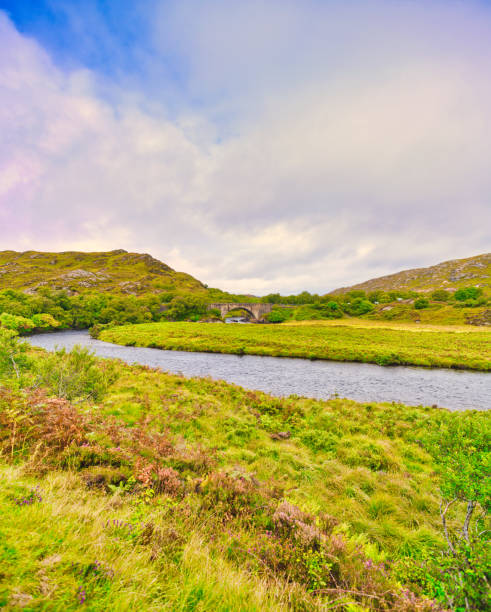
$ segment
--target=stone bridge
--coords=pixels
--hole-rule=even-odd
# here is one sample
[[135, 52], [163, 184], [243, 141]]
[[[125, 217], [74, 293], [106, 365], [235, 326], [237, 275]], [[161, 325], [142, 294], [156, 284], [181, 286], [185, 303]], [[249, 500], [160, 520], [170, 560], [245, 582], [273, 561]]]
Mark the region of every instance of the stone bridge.
[[224, 318], [227, 313], [233, 310], [241, 309], [249, 313], [254, 320], [258, 320], [263, 319], [264, 315], [272, 311], [273, 304], [263, 303], [216, 303], [212, 304], [209, 304], [208, 309], [215, 309], [219, 310], [222, 318]]

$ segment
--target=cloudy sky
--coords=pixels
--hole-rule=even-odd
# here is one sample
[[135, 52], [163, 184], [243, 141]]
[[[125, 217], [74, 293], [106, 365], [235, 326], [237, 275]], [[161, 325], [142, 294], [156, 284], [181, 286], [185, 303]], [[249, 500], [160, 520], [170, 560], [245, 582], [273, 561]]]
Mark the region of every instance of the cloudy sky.
[[491, 251], [491, 1], [475, 0], [138, 0], [0, 0], [0, 250], [125, 250], [150, 253], [172, 266], [224, 290], [256, 293], [314, 291], [321, 292], [398, 270]]

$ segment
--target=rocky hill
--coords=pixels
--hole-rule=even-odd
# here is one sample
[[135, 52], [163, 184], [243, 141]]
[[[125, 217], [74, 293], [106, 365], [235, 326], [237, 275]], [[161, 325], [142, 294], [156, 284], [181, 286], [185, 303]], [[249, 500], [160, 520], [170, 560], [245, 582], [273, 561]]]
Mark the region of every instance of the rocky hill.
[[462, 287], [475, 286], [483, 288], [485, 294], [489, 294], [491, 290], [491, 252], [464, 259], [451, 260], [429, 267], [406, 270], [366, 281], [349, 287], [343, 287], [331, 292], [334, 294], [345, 293], [352, 290], [362, 290], [369, 292], [380, 290], [388, 292], [398, 290], [405, 291], [412, 290], [420, 292], [430, 292], [437, 289], [456, 290]]
[[125, 249], [116, 251], [87, 253], [70, 251], [55, 253], [31, 251], [22, 252], [8, 251], [0, 251], [0, 290], [9, 288], [22, 290], [28, 293], [35, 293], [39, 288], [48, 287], [57, 290], [66, 290], [72, 294], [90, 291], [96, 291], [140, 295], [147, 293], [159, 293], [167, 291], [206, 292], [205, 286], [198, 280], [187, 274], [175, 271], [167, 265], [147, 254], [128, 253]]

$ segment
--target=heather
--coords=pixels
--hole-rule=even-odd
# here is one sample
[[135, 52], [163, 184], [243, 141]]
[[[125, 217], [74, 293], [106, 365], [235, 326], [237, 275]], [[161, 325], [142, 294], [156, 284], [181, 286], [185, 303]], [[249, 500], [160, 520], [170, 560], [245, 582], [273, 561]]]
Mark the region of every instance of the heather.
[[[481, 539], [490, 492], [484, 488], [489, 441], [489, 416], [483, 412], [454, 413], [426, 407], [408, 407], [396, 404], [361, 404], [347, 400], [319, 401], [297, 397], [281, 399], [214, 380], [178, 377], [144, 367], [97, 359], [77, 347], [71, 353], [31, 351], [3, 331], [2, 385], [0, 389], [1, 512], [9, 519], [2, 524], [0, 600], [7, 609], [68, 609], [217, 610], [366, 610], [418, 610], [473, 609], [485, 601], [485, 551]], [[439, 511], [447, 505], [445, 532]], [[461, 538], [462, 524], [467, 524], [466, 537]]]
[[380, 365], [414, 365], [432, 367], [463, 368], [487, 371], [491, 370], [491, 333], [486, 331], [478, 332], [429, 331], [422, 333], [408, 329], [394, 329], [374, 326], [366, 327], [339, 324], [327, 326], [313, 325], [223, 325], [208, 323], [168, 323], [161, 323], [119, 326], [102, 331], [99, 339], [125, 345], [151, 347], [164, 349], [242, 354], [270, 355], [280, 357], [295, 357], [376, 363]]

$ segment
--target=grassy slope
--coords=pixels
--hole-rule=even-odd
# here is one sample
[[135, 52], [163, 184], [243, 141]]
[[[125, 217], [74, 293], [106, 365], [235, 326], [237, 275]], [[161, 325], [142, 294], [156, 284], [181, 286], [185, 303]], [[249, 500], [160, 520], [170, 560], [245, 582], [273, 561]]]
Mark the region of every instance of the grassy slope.
[[184, 292], [206, 293], [206, 288], [197, 280], [188, 274], [177, 272], [165, 264], [146, 254], [128, 253], [122, 249], [117, 251], [93, 253], [73, 252], [50, 253], [31, 251], [20, 253], [12, 251], [0, 251], [0, 290], [5, 289], [33, 290], [39, 287], [47, 286], [56, 289], [65, 289], [77, 292], [90, 291], [108, 291], [114, 293], [132, 293], [137, 295], [176, 290]]
[[352, 286], [338, 289], [331, 293], [345, 293], [351, 290], [362, 290], [369, 292], [378, 290], [389, 291], [397, 290], [432, 291], [439, 288], [450, 290], [470, 286], [482, 286], [485, 294], [489, 294], [491, 290], [491, 254], [489, 253], [463, 259], [447, 261], [430, 267], [406, 270], [393, 274], [369, 280]]
[[388, 304], [378, 304], [373, 312], [363, 317], [370, 320], [395, 321], [404, 321], [410, 323], [437, 325], [469, 325], [476, 319], [480, 319], [479, 325], [483, 327], [483, 322], [486, 321], [488, 326], [491, 325], [491, 310], [488, 306], [480, 307], [456, 307], [440, 303], [432, 302], [428, 308], [418, 310], [414, 308], [413, 304], [403, 304], [396, 302]]
[[440, 332], [416, 333], [409, 331], [374, 327], [369, 329], [346, 326], [341, 322], [336, 326], [321, 326], [313, 325], [293, 326], [227, 325], [199, 323], [157, 323], [118, 327], [103, 331], [100, 338], [106, 341], [127, 345], [149, 346], [163, 349], [297, 357], [390, 364], [408, 364], [424, 366], [466, 368], [487, 371], [491, 369], [491, 336], [490, 332], [466, 333]]
[[[108, 518], [127, 524], [136, 522], [134, 504], [122, 502], [101, 492], [88, 490], [78, 476], [71, 473], [53, 472], [42, 478], [27, 477], [19, 467], [14, 469], [1, 465], [0, 506], [3, 516], [10, 520], [1, 528], [0, 558], [2, 562], [2, 575], [0, 579], [0, 606], [10, 610], [74, 610], [82, 608], [99, 611], [116, 610], [174, 611], [194, 609], [193, 602], [200, 606], [199, 610], [220, 611], [241, 609], [255, 611], [281, 609], [277, 602], [282, 596], [274, 586], [263, 584], [261, 579], [254, 579], [225, 559], [215, 557], [198, 531], [189, 537], [177, 554], [170, 547], [156, 563], [152, 547], [127, 536], [124, 529], [106, 527]], [[12, 499], [35, 486], [41, 486], [43, 498], [41, 503], [19, 508], [13, 505]], [[145, 521], [165, 522], [166, 514], [158, 507], [147, 509]], [[95, 574], [94, 565], [98, 560], [103, 570]], [[81, 588], [85, 597], [85, 605], [80, 605]], [[105, 570], [114, 572], [114, 577], [105, 574]]]
[[[280, 568], [272, 573], [261, 560], [261, 546], [268, 524], [261, 514], [220, 514], [221, 502], [202, 506], [207, 497], [195, 487], [196, 478], [219, 471], [253, 476], [274, 491], [272, 502], [289, 501], [311, 514], [330, 513], [336, 526], [333, 542], [339, 547], [339, 536], [357, 546], [347, 558], [347, 568], [361, 550], [376, 562], [396, 560], [407, 555], [418, 558], [441, 545], [435, 464], [421, 447], [419, 438], [449, 415], [446, 411], [384, 404], [360, 404], [345, 400], [280, 399], [208, 379], [187, 379], [143, 368], [118, 364], [119, 377], [101, 403], [81, 407], [88, 425], [82, 438], [50, 459], [40, 447], [39, 426], [21, 438], [20, 425], [15, 445], [9, 431], [0, 429], [2, 453], [0, 487], [0, 512], [9, 519], [0, 526], [0, 604], [16, 610], [22, 601], [29, 609], [78, 610], [77, 591], [83, 587], [87, 597], [86, 607], [92, 610], [193, 610], [212, 611], [303, 609], [326, 609], [323, 598], [312, 598], [304, 587], [286, 582]], [[161, 495], [142, 505], [139, 495], [111, 495], [85, 486], [88, 476], [107, 475], [106, 463], [116, 465], [112, 472], [124, 469], [125, 457], [134, 458], [141, 436], [125, 437], [123, 431], [163, 431], [175, 450], [160, 455], [158, 461], [177, 470], [182, 482], [188, 482], [186, 497]], [[22, 507], [14, 503], [39, 484], [43, 501]], [[23, 402], [12, 403], [7, 394], [0, 405], [9, 419]], [[289, 440], [271, 440], [271, 434], [280, 431], [292, 432]], [[363, 605], [349, 610], [365, 610], [378, 600], [362, 598]], [[52, 447], [57, 438], [51, 427], [45, 435]], [[57, 433], [67, 443], [76, 433]], [[58, 471], [63, 462], [73, 467], [68, 471]], [[124, 526], [107, 525], [107, 521], [121, 520]], [[5, 462], [13, 459], [20, 467], [8, 467]], [[151, 460], [149, 441], [144, 454]], [[110, 422], [118, 418], [120, 430]]]

